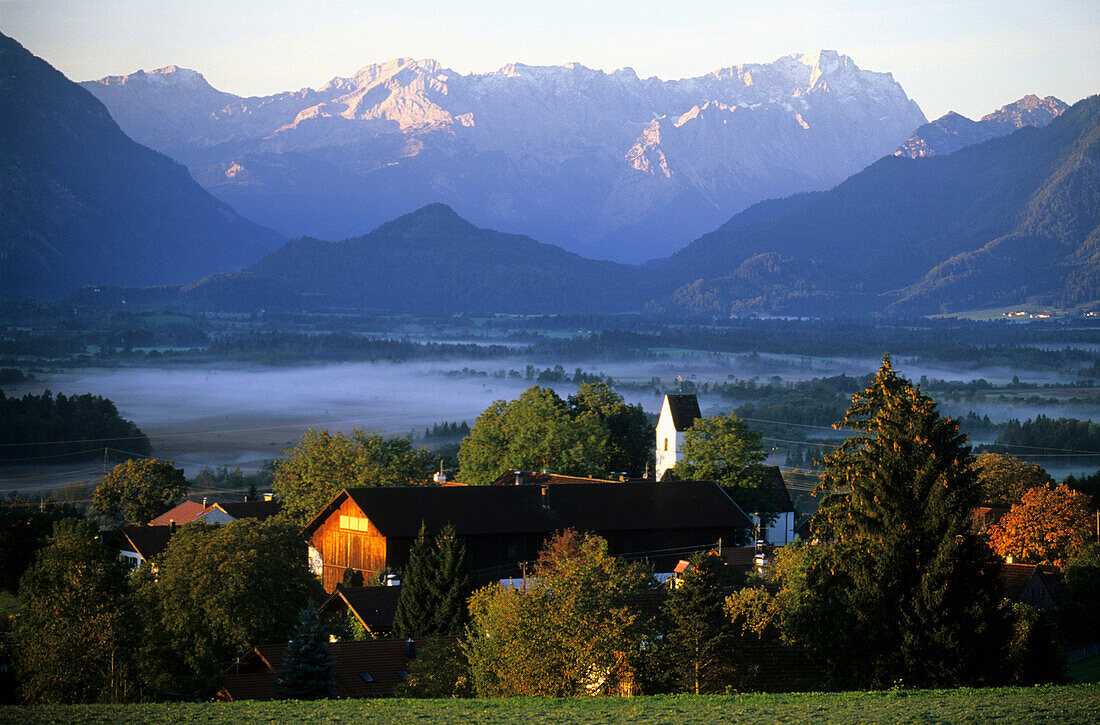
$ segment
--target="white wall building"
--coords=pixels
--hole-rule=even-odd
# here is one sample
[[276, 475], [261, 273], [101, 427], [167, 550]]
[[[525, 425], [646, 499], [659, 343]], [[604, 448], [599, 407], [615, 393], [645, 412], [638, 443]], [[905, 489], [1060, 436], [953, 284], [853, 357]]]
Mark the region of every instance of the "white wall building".
[[668, 469], [676, 465], [682, 458], [682, 435], [701, 415], [697, 397], [693, 394], [665, 395], [656, 431], [656, 479], [660, 481]]

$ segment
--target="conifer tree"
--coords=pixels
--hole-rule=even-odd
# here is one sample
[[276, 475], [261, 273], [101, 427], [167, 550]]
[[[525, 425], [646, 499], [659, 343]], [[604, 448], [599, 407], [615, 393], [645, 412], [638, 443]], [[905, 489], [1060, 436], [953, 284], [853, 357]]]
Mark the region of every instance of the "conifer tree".
[[394, 635], [401, 637], [422, 637], [430, 634], [434, 623], [433, 618], [440, 601], [438, 595], [434, 590], [434, 581], [439, 567], [437, 550], [427, 530], [423, 523], [410, 551], [408, 561], [401, 575], [401, 591], [394, 618]]
[[690, 559], [690, 567], [677, 587], [671, 590], [663, 610], [670, 626], [667, 636], [669, 663], [668, 669], [677, 687], [681, 690], [699, 694], [721, 690], [730, 655], [728, 637], [731, 631], [731, 624], [724, 610], [725, 594], [722, 587], [731, 582], [721, 557], [704, 554], [697, 554]]
[[457, 635], [463, 633], [468, 617], [467, 601], [472, 591], [472, 587], [464, 543], [457, 537], [453, 525], [447, 524], [436, 537], [437, 568], [431, 584], [432, 591], [438, 602], [432, 618], [431, 631], [425, 634], [442, 636]]
[[995, 657], [989, 650], [996, 620], [995, 585], [984, 566], [989, 551], [970, 530], [971, 510], [982, 497], [970, 450], [954, 419], [940, 417], [932, 400], [895, 373], [887, 356], [869, 388], [855, 395], [843, 421], [835, 426], [857, 432], [826, 459], [820, 492], [826, 495], [815, 521], [816, 532], [833, 540], [830, 550], [808, 573], [810, 592], [805, 633], [829, 663], [831, 671], [852, 684], [883, 685], [899, 681], [919, 686], [981, 681]]
[[453, 526], [447, 524], [433, 540], [423, 525], [411, 550], [408, 563], [402, 574], [402, 589], [394, 619], [394, 631], [397, 636], [418, 638], [461, 634], [465, 625], [467, 614], [466, 602], [472, 589], [463, 542], [457, 538]]
[[274, 690], [281, 698], [308, 700], [324, 698], [330, 695], [335, 683], [332, 673], [332, 660], [327, 647], [328, 636], [314, 605], [311, 601], [300, 613], [298, 622], [286, 651], [283, 668], [279, 670]]

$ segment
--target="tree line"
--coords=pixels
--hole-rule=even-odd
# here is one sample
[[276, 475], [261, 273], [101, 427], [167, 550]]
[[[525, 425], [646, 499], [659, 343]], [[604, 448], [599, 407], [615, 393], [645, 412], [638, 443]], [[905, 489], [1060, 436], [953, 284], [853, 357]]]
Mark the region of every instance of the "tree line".
[[22, 461], [31, 462], [47, 458], [51, 460], [76, 460], [101, 457], [106, 446], [137, 455], [148, 455], [151, 451], [150, 441], [135, 423], [122, 418], [113, 402], [103, 397], [89, 394], [67, 396], [46, 390], [41, 395], [26, 394], [21, 397], [8, 397], [0, 389], [0, 461]]

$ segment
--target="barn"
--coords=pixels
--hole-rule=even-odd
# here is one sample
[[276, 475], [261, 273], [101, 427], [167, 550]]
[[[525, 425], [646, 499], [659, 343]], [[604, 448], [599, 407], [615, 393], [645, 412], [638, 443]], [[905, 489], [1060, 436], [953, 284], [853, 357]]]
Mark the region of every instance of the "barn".
[[534, 561], [545, 539], [556, 531], [569, 528], [598, 534], [607, 539], [611, 555], [651, 560], [660, 572], [694, 552], [747, 542], [752, 522], [715, 482], [630, 482], [506, 486], [406, 487], [343, 489], [302, 531], [310, 543], [311, 568], [321, 577], [325, 590], [332, 593], [348, 567], [369, 578], [387, 569], [399, 569], [407, 562], [410, 549], [422, 524], [435, 533], [449, 522], [464, 541], [474, 577], [484, 581], [522, 575], [525, 564]]

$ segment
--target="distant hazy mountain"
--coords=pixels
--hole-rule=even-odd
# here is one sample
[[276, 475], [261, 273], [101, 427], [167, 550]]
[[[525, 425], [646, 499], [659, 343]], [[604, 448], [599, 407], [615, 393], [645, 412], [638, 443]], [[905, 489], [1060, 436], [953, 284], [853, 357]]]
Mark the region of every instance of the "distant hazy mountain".
[[243, 219], [196, 184], [182, 165], [131, 140], [121, 131], [98, 100], [10, 38], [0, 35], [0, 297], [57, 297], [85, 284], [158, 284], [190, 281], [208, 273], [240, 268], [278, 245], [279, 235]]
[[246, 270], [251, 277], [277, 280], [296, 291], [311, 304], [413, 312], [492, 312], [517, 313], [615, 312], [638, 309], [661, 289], [653, 287], [655, 275], [632, 266], [581, 258], [573, 253], [523, 237], [475, 227], [443, 204], [433, 204], [387, 223], [367, 235], [334, 243], [305, 238], [294, 240]]
[[673, 257], [646, 265], [685, 283], [661, 303], [666, 309], [720, 315], [754, 312], [806, 314], [934, 313], [985, 308], [1035, 301], [1067, 307], [1100, 299], [1100, 95], [1079, 102], [1043, 128], [1025, 127], [1007, 136], [931, 158], [886, 157], [829, 191], [774, 201], [746, 211], [716, 231], [697, 240]]
[[350, 237], [430, 202], [444, 202], [478, 225], [526, 234], [591, 256], [634, 261], [667, 254], [758, 200], [831, 186], [896, 148], [926, 118], [889, 74], [860, 70], [847, 56], [822, 52], [721, 69], [701, 77], [672, 81], [639, 78], [630, 68], [609, 74], [574, 64], [558, 67], [509, 65], [493, 73], [463, 76], [432, 61], [401, 59], [368, 67], [319, 88], [244, 99], [215, 90], [197, 73], [173, 67], [85, 83], [130, 136], [187, 164], [199, 182], [243, 214], [291, 236]]
[[1017, 101], [983, 117], [980, 121], [975, 122], [957, 113], [951, 112], [916, 129], [893, 154], [913, 158], [952, 153], [966, 146], [1007, 135], [1025, 126], [1043, 127], [1066, 110], [1069, 106], [1051, 95], [1041, 99], [1034, 95], [1027, 95]]

